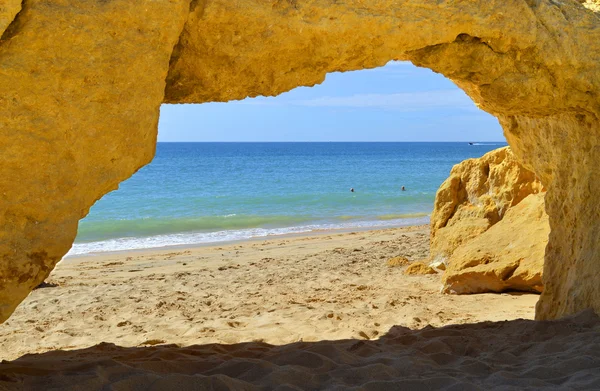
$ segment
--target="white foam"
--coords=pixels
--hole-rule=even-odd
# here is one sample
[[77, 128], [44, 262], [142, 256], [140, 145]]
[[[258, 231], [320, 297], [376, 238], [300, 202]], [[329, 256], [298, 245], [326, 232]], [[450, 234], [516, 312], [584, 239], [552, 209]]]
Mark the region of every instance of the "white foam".
[[211, 232], [184, 233], [152, 236], [148, 237], [131, 237], [84, 243], [75, 243], [66, 256], [72, 256], [108, 252], [157, 248], [169, 246], [191, 245], [224, 242], [245, 240], [255, 238], [290, 234], [303, 233], [322, 230], [378, 228], [395, 227], [429, 224], [429, 216], [424, 217], [406, 218], [383, 221], [357, 221], [342, 223], [320, 224], [281, 228], [257, 228], [237, 230], [230, 230]]

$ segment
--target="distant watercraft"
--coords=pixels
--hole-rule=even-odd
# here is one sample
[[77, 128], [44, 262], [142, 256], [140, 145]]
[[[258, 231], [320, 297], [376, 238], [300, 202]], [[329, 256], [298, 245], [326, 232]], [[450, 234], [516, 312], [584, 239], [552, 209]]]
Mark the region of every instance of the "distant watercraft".
[[474, 145], [474, 143], [472, 142], [467, 143], [470, 145]]

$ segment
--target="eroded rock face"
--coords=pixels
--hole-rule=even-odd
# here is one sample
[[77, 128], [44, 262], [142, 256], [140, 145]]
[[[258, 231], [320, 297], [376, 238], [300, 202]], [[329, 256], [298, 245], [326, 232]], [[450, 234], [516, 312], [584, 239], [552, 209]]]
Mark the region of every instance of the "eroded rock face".
[[494, 292], [513, 290], [539, 292], [543, 292], [542, 274], [545, 252], [549, 231], [548, 217], [544, 211], [544, 193], [529, 195], [516, 206], [509, 208], [502, 220], [480, 235], [456, 249], [448, 261], [448, 265], [443, 277], [443, 292], [456, 294]]
[[[4, 321], [31, 289], [42, 281], [71, 246], [78, 222], [95, 201], [150, 160], [154, 152], [159, 104], [164, 103], [223, 101], [258, 95], [275, 95], [301, 85], [321, 83], [326, 73], [381, 66], [391, 59], [406, 60], [444, 74], [464, 90], [481, 108], [498, 117], [517, 156], [534, 170], [548, 190], [546, 204], [552, 230], [544, 271], [546, 287], [538, 308], [538, 318], [556, 317], [590, 307], [600, 311], [600, 256], [598, 236], [600, 229], [598, 161], [600, 61], [600, 18], [576, 1], [432, 1], [352, 0], [338, 3], [330, 0], [164, 0], [63, 1], [26, 0], [20, 13], [10, 23], [0, 42], [0, 148], [2, 163], [0, 182], [0, 212], [3, 219], [0, 234], [0, 321]], [[4, 0], [1, 7], [14, 14], [13, 2]]]
[[544, 210], [544, 188], [534, 174], [519, 163], [509, 147], [505, 147], [490, 152], [479, 158], [466, 160], [454, 166], [449, 177], [438, 189], [431, 219], [431, 258], [433, 262], [444, 262], [447, 266], [443, 278], [443, 293], [462, 294], [514, 290], [543, 292], [542, 271], [549, 230], [548, 217]]
[[450, 175], [438, 189], [431, 218], [431, 257], [433, 261], [446, 260], [462, 245], [477, 237], [502, 219], [507, 211], [529, 195], [543, 191], [543, 186], [533, 173], [519, 163], [508, 146], [490, 152], [479, 158], [466, 160], [452, 167]]
[[412, 263], [404, 270], [404, 274], [407, 275], [421, 275], [436, 274], [437, 272], [429, 266], [422, 262], [417, 261]]
[[[557, 114], [557, 119], [514, 117], [510, 123], [503, 122], [505, 133], [516, 154], [525, 154], [531, 159], [534, 169], [548, 189], [545, 199], [551, 230], [545, 256], [544, 271], [544, 290], [536, 308], [536, 317], [540, 319], [556, 318], [566, 314], [575, 313], [586, 307], [594, 308], [596, 312], [600, 312], [600, 247], [600, 204], [597, 198], [600, 193], [600, 173], [595, 167], [600, 163], [596, 160], [600, 155], [600, 125], [596, 114], [583, 114], [573, 117], [566, 114]], [[525, 126], [545, 130], [537, 134], [520, 132]], [[536, 150], [535, 154], [526, 153], [532, 148]]]
[[21, 9], [21, 0], [4, 0], [0, 5], [0, 36], [3, 35], [7, 27], [11, 24], [15, 17]]
[[104, 194], [117, 188], [118, 184], [152, 159], [154, 153], [159, 111], [171, 54], [187, 17], [189, 6], [186, 1], [156, 1], [134, 0], [105, 2], [70, 0], [51, 2], [43, 0], [27, 0], [14, 22], [9, 26], [0, 43], [0, 158], [2, 171], [0, 182], [0, 321], [4, 321], [35, 286], [42, 282], [69, 249], [76, 235], [78, 220], [86, 215], [91, 205]]

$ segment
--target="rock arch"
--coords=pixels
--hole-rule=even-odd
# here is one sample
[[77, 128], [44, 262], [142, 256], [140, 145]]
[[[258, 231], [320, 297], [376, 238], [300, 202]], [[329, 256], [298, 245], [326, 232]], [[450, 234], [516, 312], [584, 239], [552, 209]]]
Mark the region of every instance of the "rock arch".
[[387, 0], [73, 0], [0, 0], [0, 158], [2, 169], [0, 177], [0, 322], [6, 320], [21, 300], [46, 277], [72, 244], [79, 219], [85, 216], [92, 204], [153, 158], [160, 104], [224, 101], [259, 95], [275, 95], [298, 86], [320, 84], [327, 72], [378, 67], [393, 59], [406, 60], [444, 74], [464, 90], [480, 107], [498, 118], [516, 155], [539, 175], [548, 190], [546, 205], [552, 230], [545, 260], [545, 291], [537, 307], [537, 319], [554, 318], [590, 307], [600, 312], [600, 172], [597, 168], [600, 162], [600, 16], [573, 0], [493, 0], [489, 1]]

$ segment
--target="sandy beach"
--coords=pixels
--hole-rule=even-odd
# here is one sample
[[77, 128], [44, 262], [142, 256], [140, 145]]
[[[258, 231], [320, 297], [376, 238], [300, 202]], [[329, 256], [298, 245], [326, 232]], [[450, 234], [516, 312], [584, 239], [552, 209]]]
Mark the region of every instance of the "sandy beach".
[[[54, 384], [56, 388], [96, 389], [128, 379], [129, 385], [114, 389], [166, 389], [146, 382], [171, 366], [183, 365], [169, 372], [190, 375], [223, 365], [230, 370], [211, 373], [221, 380], [213, 379], [212, 388], [218, 384], [233, 389], [273, 388], [288, 383], [303, 390], [303, 376], [313, 390], [319, 388], [313, 364], [328, 373], [327, 388], [366, 384], [366, 371], [354, 380], [338, 372], [376, 358], [386, 365], [371, 363], [393, 380], [397, 357], [410, 356], [402, 367], [414, 366], [416, 372], [442, 367], [454, 370], [454, 384], [472, 371], [490, 373], [497, 371], [468, 352], [472, 349], [488, 356], [492, 352], [479, 346], [489, 337], [496, 341], [492, 349], [503, 350], [501, 342], [516, 348], [508, 339], [556, 338], [556, 333], [573, 339], [578, 331], [588, 333], [581, 346], [600, 346], [597, 318], [589, 313], [575, 321], [585, 326], [543, 327], [532, 321], [537, 294], [487, 294], [458, 296], [440, 294], [440, 275], [404, 276], [405, 266], [388, 267], [387, 260], [401, 255], [413, 262], [428, 257], [429, 227], [419, 226], [375, 231], [341, 233], [333, 232], [303, 237], [272, 238], [217, 246], [171, 250], [162, 249], [64, 259], [41, 287], [35, 290], [6, 323], [0, 325], [0, 359], [13, 361], [0, 364], [0, 389], [33, 389], [40, 384]], [[401, 350], [396, 339], [416, 342], [428, 360]], [[266, 370], [259, 360], [274, 354], [289, 364]], [[257, 371], [268, 371], [270, 377], [252, 380], [244, 376]], [[514, 357], [489, 357], [494, 363], [515, 362]], [[192, 388], [198, 378], [180, 381]], [[600, 348], [591, 362], [600, 365]], [[441, 377], [435, 377], [432, 386], [444, 384]], [[305, 351], [318, 347], [319, 357]], [[75, 362], [88, 368], [82, 371], [72, 366]], [[364, 389], [391, 389], [381, 385]], [[463, 326], [435, 329], [449, 324]], [[523, 336], [512, 335], [517, 330], [523, 330]], [[553, 346], [560, 351], [560, 339]], [[341, 354], [354, 348], [352, 355]]]
[[424, 227], [406, 228], [289, 238], [279, 238], [195, 249], [155, 250], [64, 259], [47, 280], [47, 287], [35, 290], [6, 323], [0, 326], [1, 359], [14, 359], [26, 353], [38, 353], [55, 349], [79, 349], [105, 341], [127, 347], [165, 342], [186, 345], [201, 343], [232, 343], [258, 341], [274, 344], [349, 338], [370, 339], [385, 334], [394, 324], [412, 328], [489, 320], [532, 319], [537, 295], [499, 295], [453, 296], [440, 294], [439, 276], [403, 276], [403, 267], [387, 267], [387, 259], [402, 255], [411, 260], [420, 260], [428, 256], [428, 229]]

